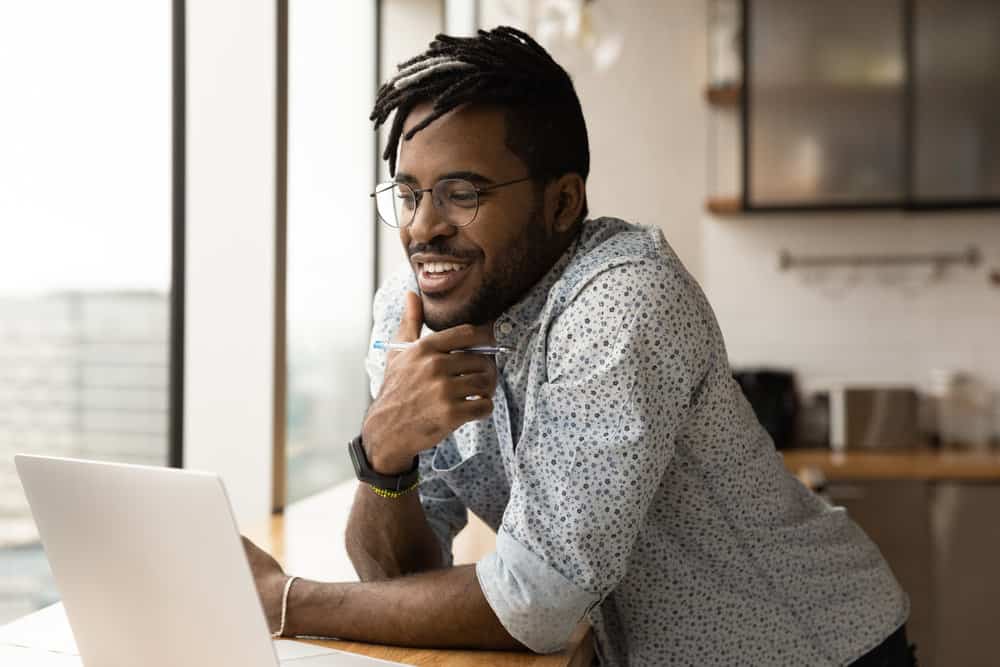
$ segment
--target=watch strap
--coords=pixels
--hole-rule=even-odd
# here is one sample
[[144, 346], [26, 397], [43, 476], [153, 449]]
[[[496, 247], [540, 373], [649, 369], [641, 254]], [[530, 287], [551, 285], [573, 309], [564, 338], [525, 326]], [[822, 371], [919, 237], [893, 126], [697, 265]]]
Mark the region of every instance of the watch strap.
[[363, 446], [361, 434], [349, 442], [348, 448], [357, 478], [370, 486], [375, 493], [383, 497], [392, 498], [398, 497], [411, 491], [419, 485], [419, 457], [414, 457], [412, 466], [410, 470], [399, 475], [384, 475], [374, 470], [368, 460]]

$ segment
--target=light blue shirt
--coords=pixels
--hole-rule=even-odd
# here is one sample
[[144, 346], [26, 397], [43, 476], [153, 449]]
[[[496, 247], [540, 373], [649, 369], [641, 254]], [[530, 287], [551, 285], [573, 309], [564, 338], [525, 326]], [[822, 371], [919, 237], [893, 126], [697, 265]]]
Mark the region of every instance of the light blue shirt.
[[[910, 605], [878, 550], [842, 509], [829, 506], [790, 475], [731, 375], [722, 335], [705, 296], [658, 231], [606, 218], [586, 222], [579, 237], [548, 274], [494, 324], [497, 343], [515, 351], [497, 358], [499, 378], [492, 417], [465, 424], [420, 458], [422, 508], [450, 564], [452, 539], [465, 524], [467, 508], [497, 531], [497, 549], [477, 564], [477, 576], [486, 599], [510, 634], [537, 653], [561, 650], [578, 622], [587, 617], [593, 627], [601, 665], [843, 665], [865, 654], [905, 622]], [[373, 339], [391, 340], [399, 326], [406, 290], [417, 290], [409, 268], [390, 279], [376, 294]], [[385, 355], [375, 350], [367, 360], [373, 397], [381, 387]]]

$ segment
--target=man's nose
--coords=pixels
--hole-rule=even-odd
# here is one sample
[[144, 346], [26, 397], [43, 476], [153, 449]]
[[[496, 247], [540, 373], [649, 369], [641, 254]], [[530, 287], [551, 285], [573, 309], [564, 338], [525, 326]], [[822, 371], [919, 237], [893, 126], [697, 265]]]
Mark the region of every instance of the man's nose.
[[414, 219], [407, 229], [412, 240], [418, 243], [426, 243], [434, 238], [442, 236], [452, 236], [457, 229], [445, 220], [441, 213], [432, 201], [433, 194], [427, 191], [421, 199], [414, 214]]

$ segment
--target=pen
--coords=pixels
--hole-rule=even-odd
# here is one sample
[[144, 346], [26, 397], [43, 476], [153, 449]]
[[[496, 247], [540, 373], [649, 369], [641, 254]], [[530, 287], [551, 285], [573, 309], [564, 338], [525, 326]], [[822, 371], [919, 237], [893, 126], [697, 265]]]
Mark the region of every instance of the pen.
[[[504, 354], [508, 354], [512, 352], [511, 348], [500, 346], [475, 346], [467, 348], [452, 350], [451, 353], [469, 353], [489, 355]], [[395, 350], [404, 350], [415, 343], [409, 342], [388, 342], [377, 340], [373, 342], [373, 349], [386, 351]]]

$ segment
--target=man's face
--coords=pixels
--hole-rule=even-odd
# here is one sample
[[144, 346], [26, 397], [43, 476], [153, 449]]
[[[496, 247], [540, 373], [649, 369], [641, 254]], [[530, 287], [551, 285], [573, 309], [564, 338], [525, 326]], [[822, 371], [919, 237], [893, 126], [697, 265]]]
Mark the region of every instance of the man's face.
[[[443, 219], [433, 204], [430, 193], [423, 193], [412, 224], [400, 230], [400, 237], [418, 281], [422, 299], [425, 324], [437, 331], [465, 323], [480, 324], [494, 320], [541, 278], [552, 263], [543, 205], [531, 180], [480, 193], [478, 212], [472, 224], [458, 229]], [[443, 178], [463, 178], [480, 187], [528, 177], [527, 166], [505, 146], [505, 120], [500, 110], [462, 106], [435, 121], [408, 141], [401, 141], [395, 180], [417, 188], [429, 188]], [[404, 133], [431, 112], [430, 103], [415, 107], [405, 122]]]

